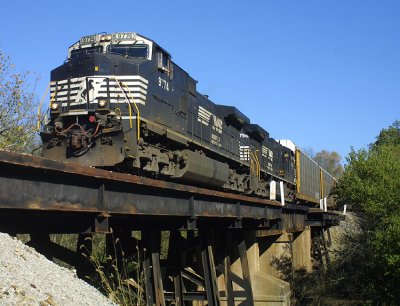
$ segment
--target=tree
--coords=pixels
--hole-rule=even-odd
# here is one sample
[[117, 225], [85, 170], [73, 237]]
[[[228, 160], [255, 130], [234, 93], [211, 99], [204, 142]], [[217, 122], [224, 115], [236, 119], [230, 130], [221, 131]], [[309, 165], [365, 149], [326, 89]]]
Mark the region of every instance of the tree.
[[341, 163], [341, 159], [340, 154], [334, 151], [331, 152], [326, 150], [321, 150], [323, 151], [317, 152], [313, 158], [320, 166], [326, 170], [335, 177], [338, 178], [342, 175], [343, 171], [343, 167]]
[[386, 145], [400, 145], [400, 120], [396, 120], [393, 124], [386, 129], [382, 129], [375, 143], [371, 144], [370, 147], [374, 148], [374, 147]]
[[[342, 255], [346, 258], [338, 268], [342, 267], [342, 277], [350, 279], [359, 286], [368, 289], [358, 293], [363, 300], [389, 304], [400, 304], [400, 289], [398, 285], [400, 280], [400, 158], [399, 125], [397, 121], [387, 129], [383, 129], [375, 142], [367, 149], [362, 149], [357, 152], [352, 151], [347, 159], [348, 164], [334, 191], [334, 195], [338, 204], [351, 204], [362, 220], [360, 228], [353, 237], [353, 243], [343, 245]], [[363, 264], [360, 268], [360, 256], [353, 256], [356, 249], [358, 254], [360, 253], [369, 255], [363, 257]], [[350, 274], [347, 267], [354, 265], [360, 269], [354, 273]]]
[[314, 158], [315, 154], [315, 152], [313, 148], [311, 147], [305, 147], [307, 148], [303, 148], [302, 151], [307, 155], [312, 158]]
[[343, 171], [343, 167], [341, 163], [341, 157], [338, 152], [333, 151], [331, 152], [326, 150], [322, 150], [319, 152], [315, 153], [313, 149], [311, 147], [303, 148], [303, 152], [310, 157], [322, 167], [336, 178], [338, 178], [342, 175]]
[[11, 61], [10, 57], [6, 55], [0, 49], [0, 149], [27, 153], [31, 153], [38, 146], [38, 142], [36, 132], [36, 124], [37, 117], [36, 112], [38, 104], [37, 104], [34, 93], [35, 87], [30, 81], [32, 74], [28, 72], [18, 73]]

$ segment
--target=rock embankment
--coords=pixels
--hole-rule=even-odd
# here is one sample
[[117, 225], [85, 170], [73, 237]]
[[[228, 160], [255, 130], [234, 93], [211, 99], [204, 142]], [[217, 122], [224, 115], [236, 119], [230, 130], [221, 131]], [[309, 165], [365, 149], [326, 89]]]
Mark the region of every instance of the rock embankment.
[[25, 245], [20, 241], [4, 233], [0, 233], [0, 305], [41, 305], [39, 306], [51, 305], [116, 305], [94, 288], [82, 280], [77, 277], [75, 273], [50, 261], [33, 249]]

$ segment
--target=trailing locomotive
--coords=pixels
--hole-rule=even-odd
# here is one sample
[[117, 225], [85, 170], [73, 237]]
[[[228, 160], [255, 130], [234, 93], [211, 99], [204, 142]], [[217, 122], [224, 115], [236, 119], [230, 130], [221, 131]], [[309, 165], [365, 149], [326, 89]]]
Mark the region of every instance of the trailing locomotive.
[[[41, 132], [44, 157], [52, 159], [99, 167], [117, 167], [123, 170], [195, 184], [272, 198], [282, 190], [287, 201], [304, 200], [317, 204], [335, 180], [318, 167], [312, 170], [318, 172], [319, 183], [300, 171], [300, 157], [305, 158], [294, 145], [283, 145], [269, 137], [269, 133], [258, 125], [253, 123], [235, 107], [215, 104], [196, 90], [196, 81], [186, 72], [171, 60], [170, 54], [153, 41], [135, 33], [118, 33], [110, 34], [97, 34], [83, 37], [68, 49], [68, 60], [51, 72], [49, 116]], [[300, 178], [305, 184], [300, 185]]]

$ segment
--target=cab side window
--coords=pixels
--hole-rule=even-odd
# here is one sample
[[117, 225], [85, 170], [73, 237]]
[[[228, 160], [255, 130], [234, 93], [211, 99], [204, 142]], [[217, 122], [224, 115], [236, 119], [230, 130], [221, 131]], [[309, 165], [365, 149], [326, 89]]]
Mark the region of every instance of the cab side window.
[[161, 50], [158, 50], [157, 53], [158, 65], [158, 69], [162, 71], [163, 73], [167, 74], [170, 78], [171, 80], [173, 77], [173, 66], [169, 55]]

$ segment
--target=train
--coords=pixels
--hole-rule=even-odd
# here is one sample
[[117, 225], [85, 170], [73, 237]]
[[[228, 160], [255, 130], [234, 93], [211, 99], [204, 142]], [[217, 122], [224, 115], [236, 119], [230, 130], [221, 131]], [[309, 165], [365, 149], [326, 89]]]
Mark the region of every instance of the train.
[[334, 206], [329, 191], [335, 183], [336, 179], [316, 163], [291, 141], [272, 139], [267, 131], [252, 121], [234, 106], [217, 104], [197, 91], [197, 81], [173, 61], [170, 54], [153, 40], [133, 32], [99, 33], [82, 37], [69, 47], [67, 60], [51, 71], [49, 110], [40, 132], [45, 158], [131, 173], [248, 195], [283, 200], [290, 203], [304, 203], [310, 205], [318, 205], [325, 199], [329, 207]]

